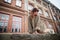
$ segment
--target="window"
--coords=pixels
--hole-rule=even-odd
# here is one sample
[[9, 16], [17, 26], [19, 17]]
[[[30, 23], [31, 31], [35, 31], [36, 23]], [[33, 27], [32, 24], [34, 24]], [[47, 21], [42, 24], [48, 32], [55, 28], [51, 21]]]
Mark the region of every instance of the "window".
[[54, 20], [56, 20], [56, 18], [57, 17], [53, 16]]
[[12, 0], [3, 0], [6, 1], [4, 2], [11, 3]]
[[56, 15], [54, 15], [53, 18], [55, 21], [58, 21], [58, 19]]
[[0, 14], [0, 32], [6, 32], [7, 30], [8, 23], [9, 17], [9, 15], [4, 14]]
[[55, 10], [53, 9], [56, 9], [52, 7], [52, 10], [55, 14]]
[[16, 27], [15, 32], [17, 32], [17, 28]]
[[16, 6], [17, 6], [21, 7], [22, 3], [22, 0], [16, 0]]
[[45, 11], [44, 15], [46, 16], [44, 17], [48, 17], [48, 15], [49, 17], [48, 12]]
[[30, 11], [33, 9], [33, 5], [32, 4], [28, 4], [28, 13], [29, 11], [28, 17], [30, 15]]
[[59, 23], [60, 21], [60, 16], [59, 18]]
[[53, 25], [48, 21], [46, 22], [48, 26], [48, 29], [52, 29], [53, 27]]
[[28, 6], [28, 10], [32, 10], [33, 8], [33, 6], [29, 4]]
[[50, 24], [48, 24], [48, 28], [52, 29], [52, 25]]
[[20, 32], [21, 30], [21, 28], [22, 18], [14, 16], [13, 15], [12, 26], [12, 32]]
[[39, 14], [42, 14], [42, 9], [39, 9]]
[[25, 2], [25, 10], [28, 10], [28, 0], [24, 0]]

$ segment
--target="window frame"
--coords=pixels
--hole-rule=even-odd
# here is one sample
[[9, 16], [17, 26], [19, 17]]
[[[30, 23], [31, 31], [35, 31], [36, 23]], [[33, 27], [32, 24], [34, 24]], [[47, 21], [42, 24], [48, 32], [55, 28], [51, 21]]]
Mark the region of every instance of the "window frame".
[[[12, 25], [11, 31], [12, 33], [17, 33], [21, 32], [22, 26], [22, 17], [13, 15], [13, 17], [16, 17], [21, 18], [21, 22], [15, 21], [14, 21], [12, 17], [12, 24], [15, 22], [17, 22], [21, 24], [21, 27], [19, 24], [19, 31], [17, 30], [17, 32], [15, 32], [16, 30], [14, 30], [18, 28], [14, 28], [13, 27]], [[13, 32], [12, 31], [13, 28]]]
[[[7, 15], [8, 16], [8, 20], [5, 19], [2, 19], [0, 18], [0, 21], [3, 20], [4, 22], [3, 22], [4, 23], [4, 26], [2, 27], [2, 32], [1, 33], [3, 33], [3, 32], [6, 33], [7, 32], [8, 24], [9, 24], [9, 17], [10, 17], [9, 14], [2, 13], [1, 11], [0, 14], [2, 14], [6, 16]], [[7, 23], [6, 32], [4, 32], [5, 30], [4, 29], [5, 29], [5, 27], [4, 26], [5, 26], [5, 23]], [[7, 22], [6, 21], [7, 21]]]

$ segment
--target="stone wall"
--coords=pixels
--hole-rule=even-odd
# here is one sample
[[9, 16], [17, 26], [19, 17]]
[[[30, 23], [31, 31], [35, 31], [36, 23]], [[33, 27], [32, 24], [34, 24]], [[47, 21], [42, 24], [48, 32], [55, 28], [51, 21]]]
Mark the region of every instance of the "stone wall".
[[47, 35], [49, 34], [44, 35], [42, 34], [43, 35], [37, 34], [0, 34], [0, 40], [60, 40], [60, 34], [51, 34]]

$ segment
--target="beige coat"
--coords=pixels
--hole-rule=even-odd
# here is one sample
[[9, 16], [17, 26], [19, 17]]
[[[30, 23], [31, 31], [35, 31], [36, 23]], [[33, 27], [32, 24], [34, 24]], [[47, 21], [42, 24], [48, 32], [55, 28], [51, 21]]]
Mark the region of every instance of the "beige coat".
[[28, 18], [28, 32], [31, 33], [35, 32], [37, 28], [38, 29], [41, 31], [45, 31], [43, 30], [45, 29], [43, 23], [40, 19], [40, 16], [36, 16], [32, 19], [30, 15]]

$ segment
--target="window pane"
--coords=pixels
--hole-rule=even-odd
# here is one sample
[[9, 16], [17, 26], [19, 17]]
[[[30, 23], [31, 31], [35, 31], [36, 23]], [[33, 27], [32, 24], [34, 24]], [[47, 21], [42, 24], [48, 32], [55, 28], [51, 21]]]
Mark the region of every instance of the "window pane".
[[11, 3], [11, 0], [3, 0], [6, 2]]
[[53, 25], [52, 27], [52, 24], [47, 21], [48, 28], [51, 29], [52, 29]]
[[14, 31], [13, 27], [12, 29], [12, 33]]
[[11, 3], [11, 0], [8, 0], [8, 3]]
[[42, 14], [42, 10], [40, 8], [39, 10], [39, 14]]
[[25, 10], [28, 10], [28, 0], [24, 0], [25, 4]]
[[17, 28], [16, 27], [15, 32], [17, 32]]
[[16, 0], [16, 5], [18, 6], [19, 5], [19, 1]]
[[4, 22], [0, 22], [0, 25], [1, 29], [3, 25], [4, 27]]
[[21, 2], [23, 1], [19, 0], [16, 0], [16, 6], [20, 6], [20, 8], [22, 3]]
[[45, 17], [48, 17], [48, 12], [45, 12], [44, 16], [45, 14]]
[[20, 21], [22, 19], [18, 17], [13, 17], [13, 21]]
[[33, 8], [33, 6], [32, 5], [28, 5], [28, 10], [32, 10]]
[[52, 26], [53, 25], [49, 24], [49, 28], [52, 28]]
[[6, 20], [4, 19], [8, 20], [9, 19], [9, 15], [1, 14], [0, 13], [1, 17], [0, 15], [1, 19]]
[[0, 32], [2, 32], [2, 28], [0, 28]]
[[19, 1], [19, 5], [21, 8], [21, 1]]
[[4, 0], [6, 2], [9, 0]]
[[5, 27], [4, 30], [5, 33], [7, 31]]
[[54, 20], [56, 20], [56, 18], [57, 17], [53, 16]]
[[[13, 23], [12, 23], [12, 27], [14, 30], [12, 32], [19, 32], [21, 29], [22, 18], [19, 17], [15, 17], [15, 16], [13, 17]], [[15, 31], [14, 31], [15, 30]]]
[[6, 27], [8, 24], [8, 22], [6, 22], [5, 25]]

